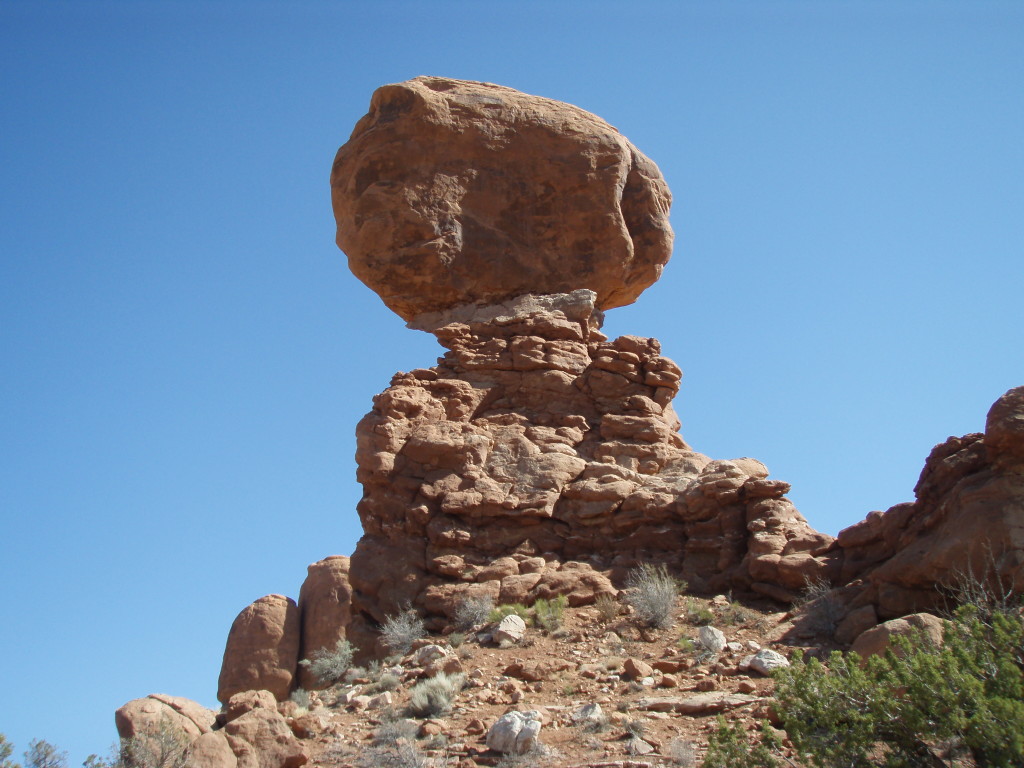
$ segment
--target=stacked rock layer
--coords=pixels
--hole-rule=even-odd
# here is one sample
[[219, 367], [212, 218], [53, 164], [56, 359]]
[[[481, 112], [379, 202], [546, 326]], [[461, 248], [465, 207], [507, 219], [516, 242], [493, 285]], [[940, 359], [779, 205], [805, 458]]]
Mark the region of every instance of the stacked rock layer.
[[592, 601], [600, 592], [615, 593], [611, 579], [640, 562], [668, 563], [696, 589], [748, 588], [774, 595], [802, 588], [805, 578], [825, 578], [825, 561], [816, 557], [830, 548], [832, 538], [813, 531], [784, 495], [790, 485], [768, 478], [768, 470], [757, 460], [714, 461], [687, 446], [672, 405], [682, 374], [655, 339], [625, 336], [610, 341], [602, 334], [593, 291], [580, 290], [565, 294], [519, 297], [499, 305], [463, 307], [433, 317], [430, 329], [448, 350], [437, 366], [396, 375], [357, 428], [358, 477], [365, 490], [358, 509], [365, 533], [352, 556], [353, 620], [348, 636], [366, 644], [383, 618], [409, 607], [427, 615], [439, 629], [466, 596], [485, 594], [497, 603], [524, 602], [565, 593], [574, 605]]

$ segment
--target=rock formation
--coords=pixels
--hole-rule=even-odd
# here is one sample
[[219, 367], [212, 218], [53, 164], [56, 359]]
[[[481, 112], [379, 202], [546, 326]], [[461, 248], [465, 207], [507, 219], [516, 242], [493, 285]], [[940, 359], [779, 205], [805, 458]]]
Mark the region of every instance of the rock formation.
[[438, 630], [466, 596], [486, 594], [497, 602], [529, 601], [563, 592], [576, 604], [616, 590], [608, 578], [643, 560], [670, 563], [698, 589], [748, 588], [785, 597], [810, 578], [828, 578], [826, 561], [817, 559], [833, 540], [812, 530], [784, 496], [788, 488], [755, 460], [713, 461], [685, 444], [672, 404], [682, 374], [654, 339], [627, 336], [611, 341], [600, 332], [604, 309], [628, 303], [657, 278], [670, 252], [669, 193], [656, 167], [606, 123], [574, 107], [482, 83], [419, 78], [380, 89], [333, 165], [332, 185], [339, 244], [347, 251], [351, 269], [415, 328], [433, 333], [448, 351], [436, 367], [398, 374], [357, 428], [358, 477], [365, 490], [358, 509], [365, 533], [352, 557], [353, 621], [347, 633], [365, 649], [384, 618], [409, 606], [427, 615]]
[[1024, 386], [1009, 390], [993, 404], [987, 416], [985, 432], [950, 438], [932, 449], [915, 488], [916, 501], [895, 505], [886, 512], [872, 512], [864, 520], [840, 532], [833, 554], [838, 574], [836, 583], [844, 586], [852, 607], [873, 605], [882, 619], [941, 608], [966, 578], [1001, 593], [1024, 593]]
[[599, 309], [627, 305], [658, 278], [671, 253], [672, 233], [668, 223], [669, 191], [656, 166], [605, 121], [574, 106], [490, 84], [420, 76], [407, 82], [384, 86], [374, 93], [368, 114], [358, 122], [349, 141], [338, 152], [331, 176], [338, 245], [348, 254], [350, 269], [404, 319], [470, 302], [491, 304], [528, 293], [551, 294], [586, 288], [595, 292]]
[[[200, 768], [297, 768], [310, 758], [300, 740], [337, 734], [338, 724], [287, 699], [295, 687], [320, 687], [297, 662], [348, 638], [367, 656], [382, 655], [378, 632], [386, 619], [411, 608], [432, 632], [450, 628], [461, 602], [480, 596], [498, 603], [528, 603], [564, 594], [573, 609], [617, 592], [628, 570], [641, 563], [663, 563], [695, 592], [748, 594], [790, 603], [810, 583], [818, 585], [830, 638], [871, 651], [904, 626], [923, 626], [921, 616], [875, 628], [879, 621], [940, 607], [949, 588], [963, 578], [1003, 591], [1024, 592], [1024, 387], [1008, 391], [990, 410], [985, 433], [950, 439], [934, 448], [915, 487], [916, 501], [875, 513], [833, 538], [813, 530], [785, 496], [790, 488], [754, 459], [711, 460], [685, 443], [673, 405], [682, 374], [653, 337], [623, 336], [610, 341], [601, 331], [604, 310], [632, 302], [657, 278], [671, 251], [670, 194], [656, 166], [605, 122], [577, 108], [484, 83], [420, 78], [381, 88], [335, 161], [331, 179], [339, 245], [347, 252], [351, 270], [414, 328], [434, 334], [447, 351], [434, 367], [397, 374], [357, 427], [357, 475], [365, 490], [357, 509], [365, 532], [350, 559], [334, 555], [310, 566], [297, 603], [278, 594], [258, 599], [237, 616], [228, 638], [217, 694], [225, 709], [217, 714], [186, 700], [158, 695], [130, 702], [116, 713], [120, 736], [149, 744], [168, 728], [189, 746], [189, 763]], [[694, 684], [697, 696], [646, 697], [638, 708], [701, 715], [758, 705], [758, 684], [746, 679], [722, 692], [711, 679]], [[701, 643], [735, 659], [721, 671], [727, 678], [789, 662], [747, 633], [732, 643], [719, 629], [706, 628]], [[462, 661], [443, 642], [423, 639], [397, 668], [405, 683], [438, 671], [463, 673]], [[676, 687], [689, 662], [668, 659], [669, 650], [657, 661], [625, 660], [624, 674], [659, 687]], [[539, 684], [576, 663], [535, 659], [503, 664], [504, 675]], [[819, 632], [808, 609], [794, 617], [773, 611], [774, 643]], [[336, 698], [334, 706], [374, 709], [392, 705], [391, 691], [359, 694], [364, 679]], [[517, 704], [526, 693], [516, 680], [476, 697], [479, 705]], [[528, 629], [514, 614], [503, 629], [508, 644]], [[594, 661], [576, 666], [582, 677], [595, 680], [608, 669]], [[731, 602], [721, 593], [708, 604], [723, 613]], [[483, 722], [472, 720], [465, 735], [484, 735]], [[468, 674], [484, 689], [484, 674], [477, 668]], [[609, 630], [608, 649], [622, 640]]]

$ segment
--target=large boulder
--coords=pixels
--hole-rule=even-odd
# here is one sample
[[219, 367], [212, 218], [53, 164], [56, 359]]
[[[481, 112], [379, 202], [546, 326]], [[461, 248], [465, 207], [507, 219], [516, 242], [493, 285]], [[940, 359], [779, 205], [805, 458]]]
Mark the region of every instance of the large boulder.
[[293, 689], [299, 656], [300, 636], [300, 621], [298, 608], [294, 601], [284, 596], [275, 594], [263, 597], [246, 607], [233, 622], [226, 644], [218, 686], [218, 699], [225, 704], [235, 693], [251, 690], [268, 690], [279, 700], [286, 700]]
[[[308, 566], [307, 576], [301, 588], [298, 605], [301, 618], [301, 642], [300, 659], [309, 659], [315, 651], [325, 649], [333, 650], [338, 641], [346, 638], [346, 630], [351, 618], [351, 588], [349, 584], [349, 558], [344, 556], [331, 556]], [[308, 690], [323, 687], [307, 668], [299, 666], [299, 685]]]
[[115, 712], [115, 723], [120, 739], [128, 742], [135, 760], [141, 764], [145, 764], [154, 759], [173, 759], [182, 754], [199, 738], [212, 732], [216, 721], [217, 713], [188, 699], [160, 694], [152, 694], [146, 697], [130, 701]]
[[671, 196], [658, 168], [607, 122], [577, 107], [497, 85], [435, 77], [419, 77], [406, 82], [383, 86], [373, 94], [369, 113], [358, 122], [348, 142], [338, 151], [330, 177], [338, 243], [348, 256], [350, 269], [404, 319], [465, 304], [492, 304], [524, 294], [553, 294], [584, 288], [595, 291], [601, 310], [632, 303], [643, 290], [657, 280], [671, 253], [672, 233], [668, 219]]

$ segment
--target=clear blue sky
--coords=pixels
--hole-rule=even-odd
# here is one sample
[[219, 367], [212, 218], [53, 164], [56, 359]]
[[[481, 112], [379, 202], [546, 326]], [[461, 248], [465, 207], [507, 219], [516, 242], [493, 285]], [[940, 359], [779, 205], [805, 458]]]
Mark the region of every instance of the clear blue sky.
[[431, 336], [409, 330], [351, 275], [335, 245], [327, 179], [334, 152], [366, 109], [374, 87], [424, 74], [490, 81], [577, 104], [609, 120], [659, 164], [675, 194], [676, 252], [661, 281], [632, 306], [609, 313], [606, 331], [656, 336], [686, 374], [677, 404], [687, 441], [714, 458], [755, 456], [794, 487], [791, 497], [813, 525], [832, 534], [875, 510], [909, 499], [925, 456], [945, 436], [980, 430], [991, 401], [1024, 380], [1024, 2], [684, 2], [302, 2], [64, 2], [0, 0], [0, 482], [2, 605], [0, 727], [21, 751], [36, 736], [70, 750], [72, 765], [112, 743], [114, 708], [148, 692], [172, 692], [212, 706], [226, 633], [238, 610], [268, 592], [297, 595], [307, 564], [330, 554], [349, 554], [358, 538], [353, 427], [394, 372], [431, 364], [441, 350]]

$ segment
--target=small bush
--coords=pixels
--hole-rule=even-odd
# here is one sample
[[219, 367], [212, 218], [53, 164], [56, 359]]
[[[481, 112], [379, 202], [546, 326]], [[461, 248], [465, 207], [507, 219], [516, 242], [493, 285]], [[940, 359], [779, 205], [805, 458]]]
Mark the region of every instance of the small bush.
[[466, 641], [466, 634], [462, 632], [452, 632], [448, 637], [449, 644], [453, 649], [457, 649]]
[[423, 619], [409, 609], [397, 615], [386, 617], [381, 633], [384, 644], [388, 649], [397, 654], [404, 655], [409, 652], [414, 641], [421, 638], [425, 635], [425, 627]]
[[425, 756], [413, 739], [402, 738], [391, 743], [385, 744], [375, 744], [362, 751], [356, 764], [360, 768], [425, 768], [428, 764]]
[[739, 724], [729, 725], [720, 714], [717, 719], [718, 727], [709, 740], [703, 768], [777, 768], [780, 764], [773, 753], [779, 746], [777, 737], [765, 726], [762, 730], [762, 743], [755, 745], [750, 744], [746, 733]]
[[534, 620], [537, 626], [548, 632], [556, 630], [561, 626], [565, 610], [568, 605], [568, 598], [564, 595], [559, 595], [550, 600], [538, 599], [534, 605]]
[[808, 622], [808, 629], [823, 636], [831, 637], [843, 615], [842, 607], [832, 590], [830, 582], [824, 579], [815, 581], [805, 577], [805, 588], [793, 608], [804, 613]]
[[300, 665], [305, 666], [321, 685], [330, 686], [342, 680], [351, 667], [353, 655], [358, 649], [345, 639], [337, 640], [334, 650], [321, 649], [314, 651], [310, 659], [304, 659], [300, 661]]
[[290, 695], [289, 699], [301, 709], [308, 710], [311, 702], [309, 692], [300, 687], [295, 689]]
[[187, 748], [188, 740], [184, 733], [167, 714], [163, 714], [155, 731], [148, 731], [129, 739], [122, 739], [120, 747], [120, 752], [115, 768], [187, 768], [188, 762]]
[[523, 622], [528, 622], [530, 617], [529, 609], [525, 606], [519, 603], [513, 604], [502, 604], [491, 610], [488, 617], [488, 621], [492, 623], [498, 622], [507, 616], [513, 614], [517, 615], [525, 621]]
[[621, 607], [617, 599], [606, 593], [602, 593], [596, 597], [595, 603], [600, 619], [606, 623], [610, 623], [616, 619], [620, 611]]
[[641, 718], [634, 718], [625, 722], [624, 726], [626, 734], [634, 738], [643, 738], [646, 733], [646, 722]]
[[686, 636], [681, 636], [676, 644], [680, 651], [684, 653], [689, 654], [696, 652], [696, 643], [690, 638]]
[[685, 614], [687, 622], [695, 626], [704, 626], [709, 625], [713, 622], [715, 617], [713, 612], [703, 603], [693, 599], [687, 599], [685, 605]]
[[483, 595], [465, 597], [456, 607], [453, 618], [456, 627], [461, 630], [468, 631], [473, 627], [486, 623], [494, 609], [493, 601], [489, 596]]
[[680, 737], [672, 738], [672, 740], [669, 745], [668, 755], [673, 765], [680, 766], [680, 768], [695, 768], [696, 764], [696, 748], [693, 743]]
[[67, 752], [58, 750], [55, 746], [44, 740], [31, 740], [29, 744], [29, 748], [24, 754], [25, 768], [66, 768], [67, 762]]
[[384, 718], [379, 727], [374, 731], [372, 743], [376, 745], [391, 745], [402, 739], [413, 741], [417, 738], [419, 726], [413, 721], [393, 716], [389, 718]]
[[[969, 755], [976, 765], [1003, 768], [1024, 765], [1024, 645], [1024, 620], [1019, 614], [993, 613], [990, 623], [980, 620], [971, 606], [963, 606], [946, 629], [942, 648], [935, 648], [922, 636], [896, 638], [884, 657], [873, 656], [863, 666], [855, 654], [833, 653], [826, 667], [815, 659], [805, 662], [798, 655], [791, 667], [775, 672], [779, 710], [789, 736], [799, 751], [811, 755], [813, 765], [825, 768], [837, 765], [880, 765], [889, 768], [936, 763], [933, 747], [942, 746], [952, 754]], [[885, 756], [877, 762], [880, 749]]]
[[683, 586], [669, 575], [664, 565], [655, 566], [645, 562], [635, 569], [631, 570], [627, 578], [627, 588], [625, 592], [625, 600], [633, 609], [640, 626], [662, 629], [672, 625], [677, 595]]
[[756, 618], [758, 614], [754, 611], [736, 602], [729, 602], [719, 613], [719, 619], [723, 624], [730, 625], [742, 625]]
[[457, 693], [461, 690], [464, 682], [464, 676], [460, 674], [448, 675], [442, 672], [434, 677], [419, 683], [410, 690], [409, 709], [415, 717], [436, 717], [446, 712], [451, 706]]

